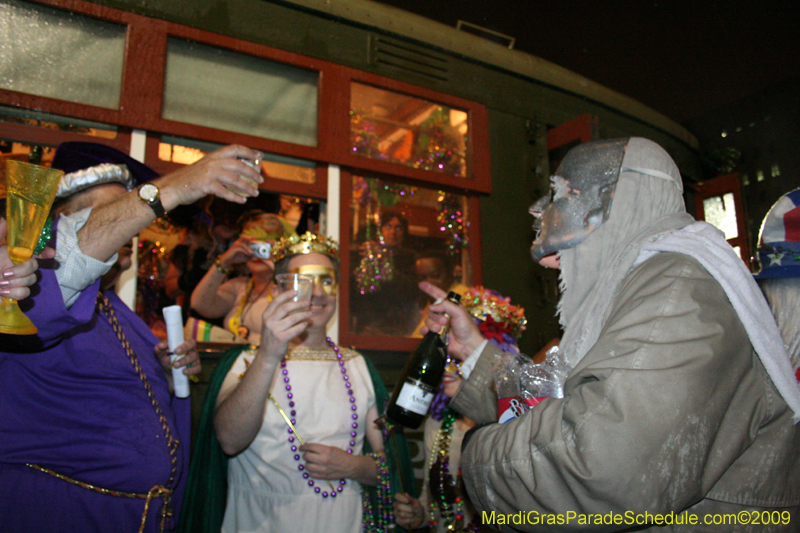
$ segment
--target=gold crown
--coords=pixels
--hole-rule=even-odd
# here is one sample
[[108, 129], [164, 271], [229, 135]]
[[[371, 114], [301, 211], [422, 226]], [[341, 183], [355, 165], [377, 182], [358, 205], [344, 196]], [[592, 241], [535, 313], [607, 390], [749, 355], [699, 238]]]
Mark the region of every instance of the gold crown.
[[500, 294], [480, 286], [469, 288], [462, 297], [462, 304], [472, 316], [483, 322], [487, 321], [487, 317], [491, 317], [493, 322], [501, 325], [503, 332], [519, 337], [526, 328], [527, 320], [524, 314], [524, 308], [511, 304], [508, 297], [503, 298]]
[[283, 237], [272, 247], [272, 258], [275, 264], [286, 257], [299, 254], [320, 253], [328, 256], [334, 260], [338, 259], [338, 244], [331, 239], [324, 236], [307, 232], [302, 235], [295, 234], [288, 237]]

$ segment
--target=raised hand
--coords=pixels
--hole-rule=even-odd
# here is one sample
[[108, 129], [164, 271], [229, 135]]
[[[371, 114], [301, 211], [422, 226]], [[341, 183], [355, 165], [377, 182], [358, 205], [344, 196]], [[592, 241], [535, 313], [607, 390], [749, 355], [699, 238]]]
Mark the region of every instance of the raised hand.
[[0, 297], [7, 297], [19, 300], [27, 298], [30, 294], [30, 287], [37, 282], [38, 258], [52, 258], [56, 252], [51, 248], [46, 248], [42, 254], [37, 255], [15, 266], [9, 257], [5, 240], [7, 229], [6, 219], [0, 218], [0, 264]]
[[241, 235], [226, 251], [218, 257], [223, 268], [228, 269], [235, 265], [245, 263], [253, 256], [250, 245], [254, 240], [253, 238], [246, 235]]
[[[258, 196], [258, 189], [242, 175], [259, 184], [263, 182], [263, 178], [258, 170], [236, 158], [243, 158], [251, 160], [260, 159], [260, 153], [240, 145], [229, 145], [208, 154], [198, 161], [153, 181], [161, 191], [162, 203], [168, 211], [180, 205], [190, 204], [210, 194], [226, 200], [242, 204], [250, 197]], [[235, 191], [245, 192], [249, 196], [243, 196]]]
[[424, 334], [431, 330], [439, 332], [444, 325], [450, 324], [450, 331], [448, 351], [453, 357], [463, 361], [480, 345], [484, 338], [475, 324], [473, 319], [462, 305], [452, 303], [446, 299], [447, 293], [443, 290], [427, 282], [421, 282], [418, 286], [424, 292], [437, 300], [429, 308], [429, 313], [426, 319], [426, 323], [420, 331]]
[[279, 360], [286, 354], [290, 341], [305, 331], [309, 326], [309, 320], [311, 316], [310, 307], [310, 300], [294, 302], [290, 300], [297, 294], [293, 289], [281, 293], [277, 287], [273, 287], [273, 300], [269, 303], [262, 316], [262, 324], [261, 343], [258, 351], [274, 361]]
[[173, 366], [176, 368], [184, 368], [183, 373], [189, 376], [202, 373], [202, 364], [198, 353], [196, 350], [196, 343], [194, 339], [189, 339], [175, 348], [175, 355], [183, 355], [173, 364], [170, 359], [167, 341], [161, 341], [154, 347], [154, 352], [162, 367], [166, 374], [171, 375], [171, 370]]

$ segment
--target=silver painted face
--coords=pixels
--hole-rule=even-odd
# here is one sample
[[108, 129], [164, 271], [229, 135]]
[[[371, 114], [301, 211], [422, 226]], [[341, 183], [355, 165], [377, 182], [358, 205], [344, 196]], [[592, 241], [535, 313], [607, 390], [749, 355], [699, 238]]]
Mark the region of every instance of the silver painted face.
[[629, 139], [619, 139], [608, 141], [596, 141], [580, 145], [568, 152], [551, 181], [551, 193], [535, 202], [528, 211], [536, 218], [533, 226], [537, 233], [531, 248], [532, 258], [538, 262], [544, 257], [560, 250], [571, 248], [582, 242], [607, 219], [626, 146]]

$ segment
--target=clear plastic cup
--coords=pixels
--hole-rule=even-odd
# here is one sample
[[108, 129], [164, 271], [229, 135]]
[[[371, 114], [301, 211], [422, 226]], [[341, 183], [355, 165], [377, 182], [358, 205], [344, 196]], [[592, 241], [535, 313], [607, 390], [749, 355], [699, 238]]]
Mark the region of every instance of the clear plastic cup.
[[284, 273], [276, 275], [276, 282], [281, 292], [292, 290], [297, 291], [297, 295], [291, 300], [296, 302], [301, 301], [310, 301], [312, 295], [315, 278], [311, 275], [295, 273]]

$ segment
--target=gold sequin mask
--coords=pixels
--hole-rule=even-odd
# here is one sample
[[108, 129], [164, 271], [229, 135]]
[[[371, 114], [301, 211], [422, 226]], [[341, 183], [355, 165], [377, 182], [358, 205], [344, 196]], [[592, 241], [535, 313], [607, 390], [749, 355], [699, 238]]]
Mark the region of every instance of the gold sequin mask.
[[290, 271], [290, 272], [310, 275], [314, 277], [314, 286], [319, 286], [322, 292], [329, 296], [336, 296], [338, 285], [336, 277], [336, 273], [334, 269], [320, 265], [303, 265]]

